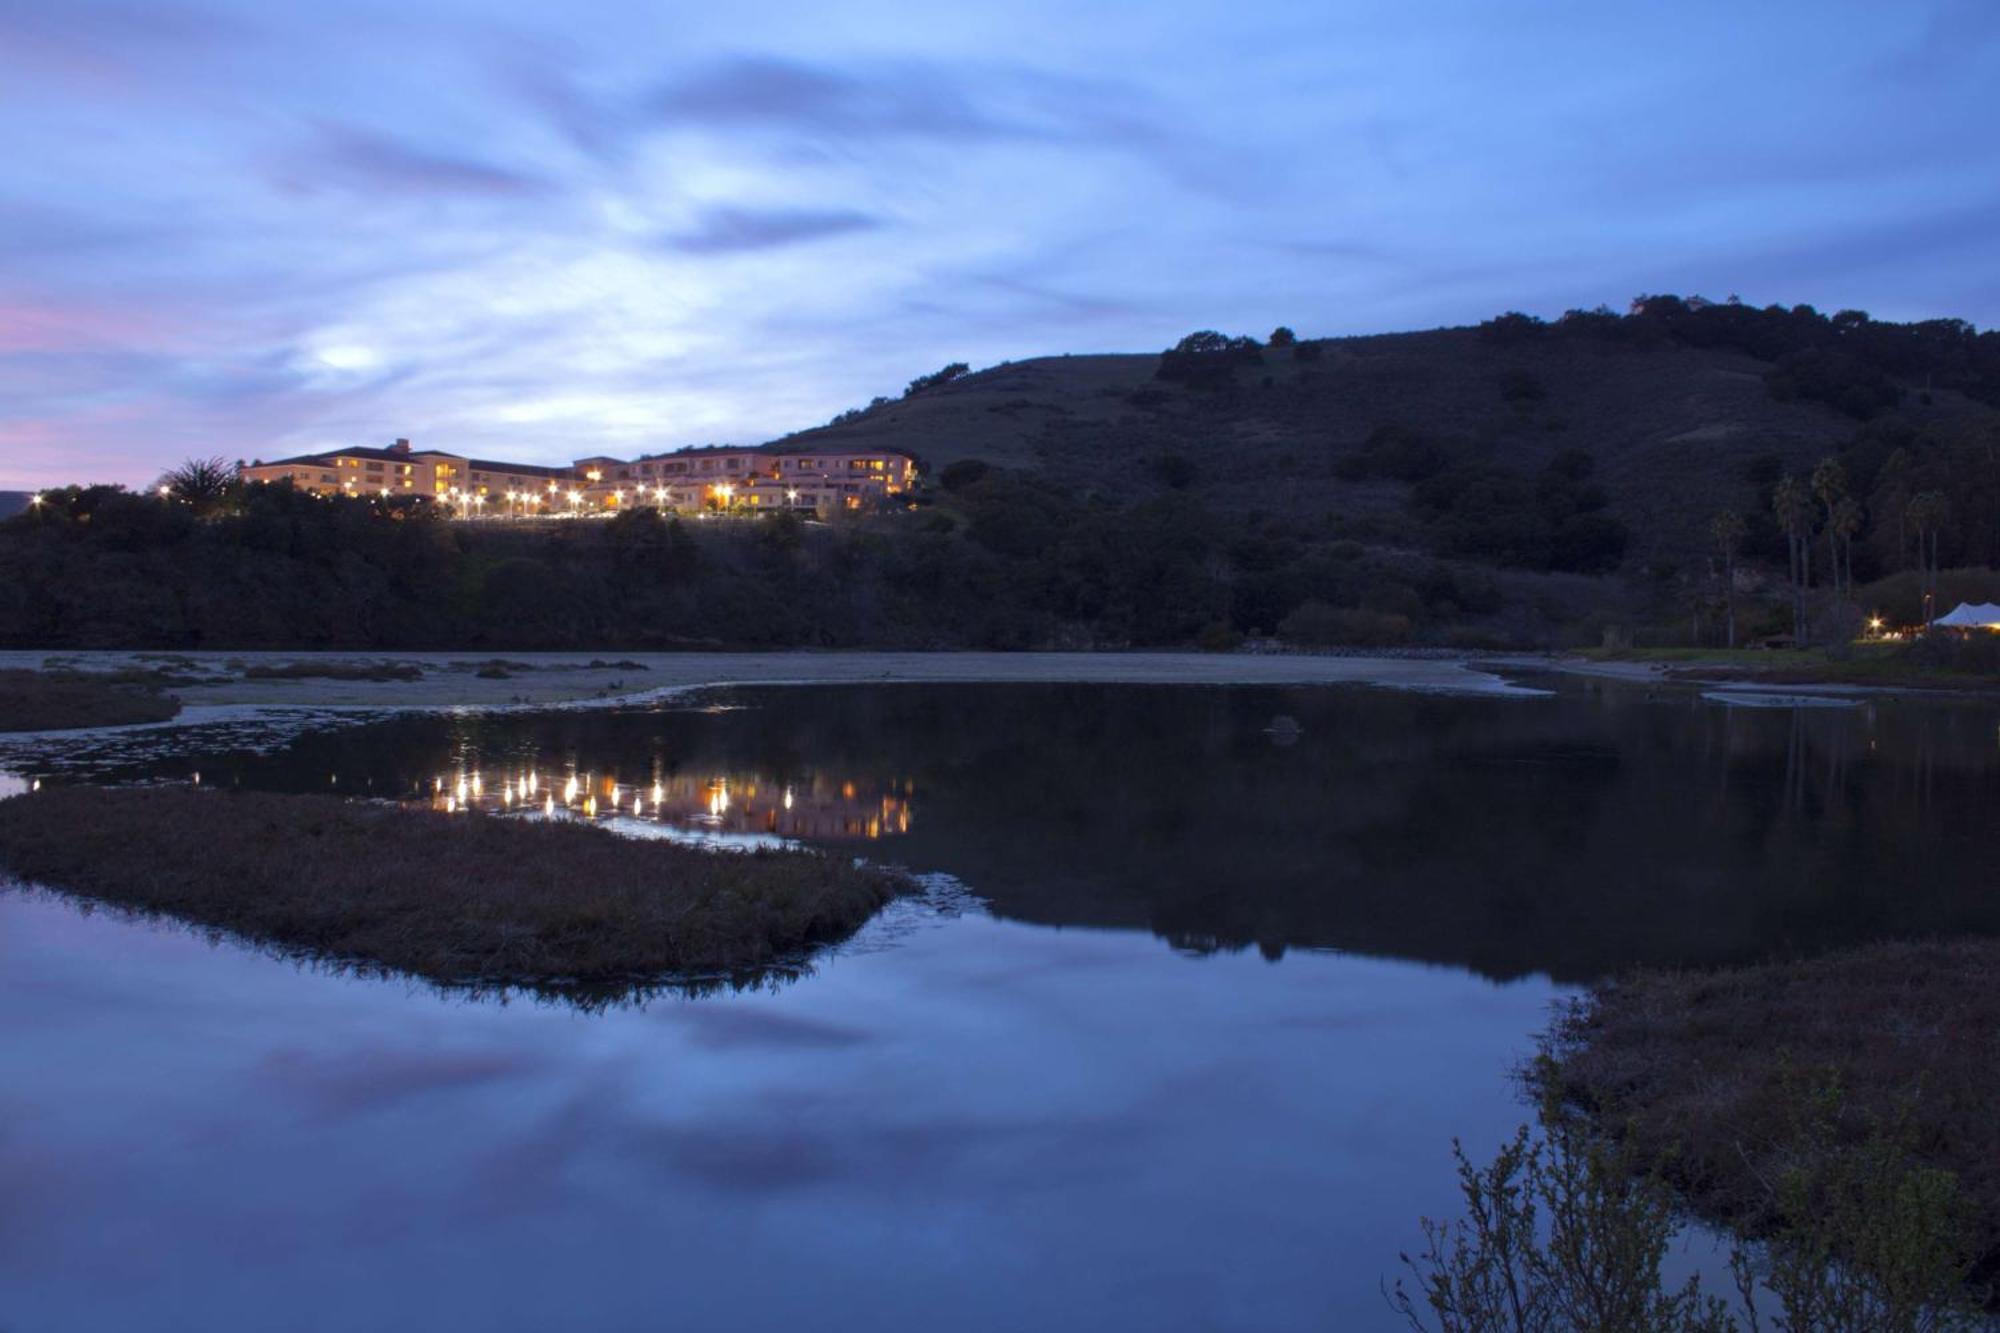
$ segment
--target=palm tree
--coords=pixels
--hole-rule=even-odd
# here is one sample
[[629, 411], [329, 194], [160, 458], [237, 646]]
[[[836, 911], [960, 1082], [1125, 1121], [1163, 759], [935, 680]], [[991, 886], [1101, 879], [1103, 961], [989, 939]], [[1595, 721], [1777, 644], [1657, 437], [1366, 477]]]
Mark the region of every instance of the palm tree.
[[1855, 537], [1863, 527], [1866, 514], [1859, 502], [1850, 496], [1843, 496], [1835, 506], [1830, 521], [1830, 527], [1838, 539], [1843, 561], [1842, 577], [1849, 599], [1853, 597], [1852, 552]]
[[1795, 643], [1803, 644], [1806, 637], [1804, 594], [1810, 579], [1810, 544], [1812, 516], [1812, 498], [1807, 488], [1789, 473], [1778, 481], [1773, 493], [1773, 507], [1780, 525], [1787, 534], [1793, 605], [1793, 635]]
[[198, 515], [207, 515], [221, 504], [237, 481], [237, 467], [217, 456], [204, 459], [190, 458], [163, 475], [158, 484], [166, 495], [190, 504]]
[[1726, 510], [1714, 515], [1710, 525], [1711, 538], [1723, 560], [1727, 646], [1733, 649], [1736, 645], [1736, 629], [1734, 613], [1734, 567], [1737, 553], [1748, 526], [1741, 515], [1733, 511]]
[[1925, 490], [1913, 496], [1907, 508], [1907, 518], [1916, 533], [1920, 564], [1923, 574], [1923, 621], [1927, 626], [1934, 616], [1938, 563], [1938, 539], [1940, 530], [1949, 516], [1950, 505], [1943, 491]]
[[1837, 504], [1846, 495], [1847, 481], [1844, 467], [1836, 456], [1827, 456], [1815, 467], [1810, 484], [1813, 493], [1825, 508], [1829, 561], [1829, 573], [1837, 595], [1841, 590], [1840, 567], [1837, 545], [1838, 539], [1833, 520]]

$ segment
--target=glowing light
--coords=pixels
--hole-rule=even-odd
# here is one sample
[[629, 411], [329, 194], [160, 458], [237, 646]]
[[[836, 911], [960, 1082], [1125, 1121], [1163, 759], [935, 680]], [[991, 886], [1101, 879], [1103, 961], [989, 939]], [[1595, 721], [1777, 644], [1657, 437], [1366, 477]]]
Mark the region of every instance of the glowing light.
[[171, 493], [171, 488], [165, 484], [158, 487], [158, 493], [161, 498], [167, 498]]

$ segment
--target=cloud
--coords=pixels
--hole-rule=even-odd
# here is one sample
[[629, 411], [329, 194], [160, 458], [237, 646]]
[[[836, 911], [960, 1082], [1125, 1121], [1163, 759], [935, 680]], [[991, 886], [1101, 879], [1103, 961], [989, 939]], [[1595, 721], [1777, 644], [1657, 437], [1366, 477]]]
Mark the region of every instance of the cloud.
[[854, 210], [758, 210], [718, 207], [704, 212], [692, 229], [667, 237], [667, 246], [696, 255], [764, 250], [877, 229], [883, 225], [879, 218]]
[[722, 61], [664, 87], [650, 100], [649, 111], [668, 124], [720, 126], [760, 126], [845, 137], [989, 138], [1024, 136], [1028, 128], [982, 110], [936, 69], [912, 63], [874, 69], [865, 75], [783, 58], [756, 55]]
[[314, 141], [280, 173], [286, 184], [304, 186], [331, 184], [364, 191], [384, 191], [401, 195], [514, 197], [542, 193], [548, 186], [538, 178], [470, 158], [424, 150], [382, 134], [350, 126], [327, 123], [320, 126]]

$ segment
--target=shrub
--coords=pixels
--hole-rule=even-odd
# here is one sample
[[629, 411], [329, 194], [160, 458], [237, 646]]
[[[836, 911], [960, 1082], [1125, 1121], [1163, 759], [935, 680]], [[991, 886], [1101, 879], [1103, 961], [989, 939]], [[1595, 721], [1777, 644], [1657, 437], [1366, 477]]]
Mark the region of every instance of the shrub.
[[969, 373], [969, 364], [962, 362], [954, 362], [932, 373], [915, 378], [907, 386], [903, 397], [907, 398], [948, 383], [960, 378]]
[[1241, 644], [1243, 636], [1226, 621], [1217, 620], [1207, 623], [1197, 635], [1196, 644], [1202, 651], [1219, 652], [1233, 651]]
[[1284, 617], [1277, 627], [1278, 637], [1286, 642], [1317, 646], [1391, 646], [1408, 640], [1412, 623], [1407, 616], [1353, 607], [1336, 607], [1316, 599], [1308, 599]]
[[1248, 337], [1231, 338], [1210, 329], [1188, 335], [1162, 355], [1155, 378], [1205, 390], [1223, 389], [1233, 384], [1238, 366], [1261, 364], [1263, 359], [1258, 344]]

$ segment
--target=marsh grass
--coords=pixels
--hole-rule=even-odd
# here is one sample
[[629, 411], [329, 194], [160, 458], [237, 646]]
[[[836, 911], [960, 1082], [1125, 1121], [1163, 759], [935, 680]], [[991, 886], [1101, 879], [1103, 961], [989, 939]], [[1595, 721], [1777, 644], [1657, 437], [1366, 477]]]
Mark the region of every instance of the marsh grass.
[[849, 934], [910, 883], [900, 874], [809, 851], [714, 852], [662, 842], [624, 839], [590, 825], [438, 812], [328, 797], [155, 788], [51, 788], [0, 802], [0, 866], [25, 881], [90, 900], [209, 927], [305, 956], [408, 973], [443, 985], [596, 992], [679, 976], [743, 974]]
[[[1599, 990], [1561, 1010], [1534, 1078], [1619, 1136], [1646, 1165], [1659, 1168], [1703, 1213], [1754, 1233], [1773, 1224], [1782, 1206], [1777, 1183], [1801, 1165], [1801, 1154], [1856, 1150], [1896, 1125], [1916, 1162], [1952, 1173], [1971, 1210], [1971, 1237], [1987, 1277], [2000, 1269], [2000, 940], [1885, 943], [1814, 959], [1717, 970], [1645, 972]], [[1839, 1100], [1807, 1134], [1801, 1110], [1829, 1087]]]
[[157, 692], [154, 679], [137, 677], [102, 678], [83, 673], [0, 670], [0, 732], [72, 729], [164, 721], [177, 715], [181, 706], [178, 700]]

